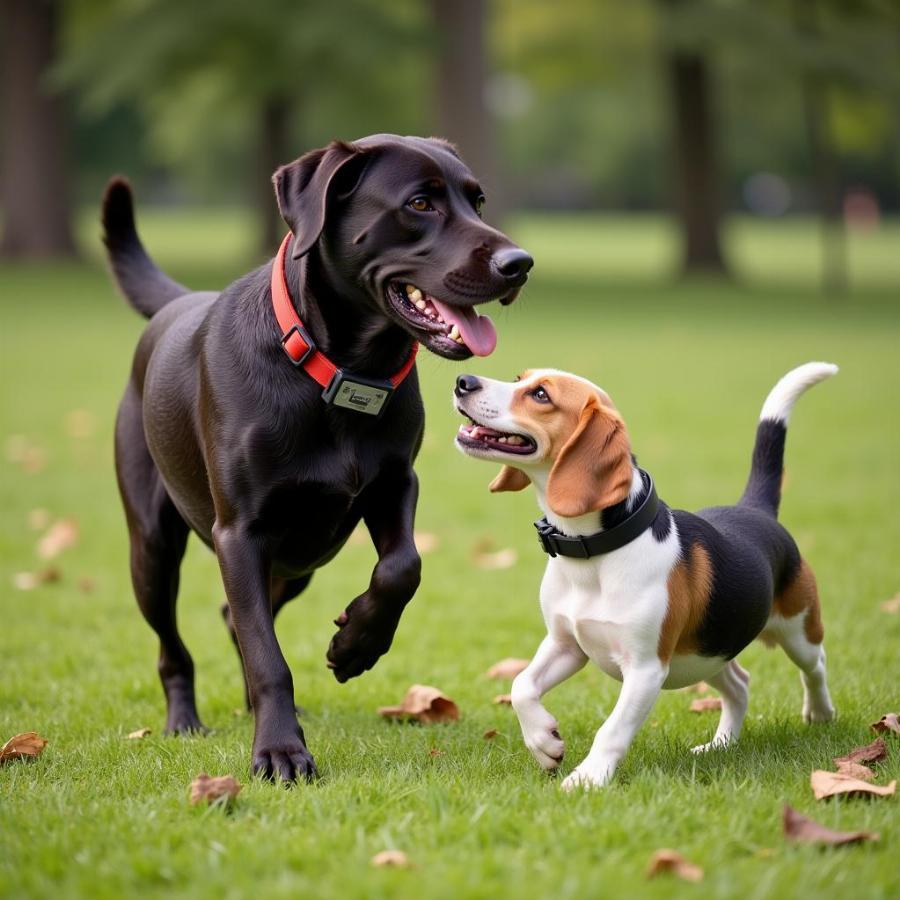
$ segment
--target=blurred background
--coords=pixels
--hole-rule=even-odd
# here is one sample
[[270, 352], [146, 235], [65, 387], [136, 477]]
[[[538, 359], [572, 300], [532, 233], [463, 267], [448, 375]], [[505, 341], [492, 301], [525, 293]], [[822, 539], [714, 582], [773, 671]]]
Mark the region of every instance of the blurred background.
[[[872, 262], [866, 252], [885, 239], [900, 204], [900, 7], [892, 0], [571, 0], [555, 3], [526, 0], [191, 0], [0, 0], [2, 15], [2, 234], [0, 258], [96, 256], [96, 206], [104, 182], [112, 172], [125, 172], [136, 184], [141, 204], [171, 211], [214, 210], [225, 242], [223, 258], [247, 262], [271, 254], [283, 226], [277, 222], [269, 178], [275, 167], [335, 137], [349, 139], [378, 131], [442, 135], [453, 140], [489, 190], [488, 219], [507, 224], [516, 212], [539, 213], [545, 223], [578, 228], [605, 223], [637, 231], [637, 270], [615, 253], [608, 261], [612, 274], [667, 276], [695, 272], [727, 276], [772, 276], [771, 261], [786, 278], [799, 269], [828, 293], [852, 288], [857, 264], [864, 282], [900, 282], [900, 263]], [[790, 251], [763, 226], [784, 223], [793, 239]], [[602, 255], [601, 228], [594, 248]]]

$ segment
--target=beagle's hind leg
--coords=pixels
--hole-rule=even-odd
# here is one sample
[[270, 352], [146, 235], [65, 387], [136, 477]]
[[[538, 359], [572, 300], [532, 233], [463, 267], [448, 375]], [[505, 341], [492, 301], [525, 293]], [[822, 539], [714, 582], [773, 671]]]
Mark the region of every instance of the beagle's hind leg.
[[775, 599], [773, 613], [762, 635], [764, 639], [774, 639], [800, 670], [803, 689], [802, 717], [807, 723], [831, 721], [835, 712], [828, 690], [826, 675], [826, 658], [823, 643], [824, 632], [821, 617], [817, 586], [813, 572], [805, 561], [801, 561], [797, 574], [789, 584]]
[[692, 752], [701, 753], [728, 745], [739, 737], [748, 706], [750, 674], [733, 658], [714, 676], [708, 678], [708, 682], [720, 693], [722, 701], [722, 711], [717, 729], [712, 741], [692, 748]]

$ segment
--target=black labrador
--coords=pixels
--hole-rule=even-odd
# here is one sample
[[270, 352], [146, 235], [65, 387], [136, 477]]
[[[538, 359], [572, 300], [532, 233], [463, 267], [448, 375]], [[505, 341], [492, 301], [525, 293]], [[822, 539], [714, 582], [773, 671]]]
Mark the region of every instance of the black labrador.
[[[151, 320], [138, 342], [130, 380], [118, 414], [115, 434], [117, 475], [129, 529], [132, 580], [139, 607], [160, 640], [158, 668], [167, 701], [167, 732], [203, 731], [195, 701], [193, 662], [177, 630], [175, 611], [181, 561], [191, 529], [217, 554], [228, 602], [222, 610], [243, 662], [247, 699], [255, 714], [252, 772], [289, 781], [316, 774], [295, 710], [292, 677], [275, 636], [274, 617], [284, 604], [307, 588], [314, 571], [334, 558], [360, 520], [365, 522], [379, 557], [367, 588], [340, 613], [326, 659], [340, 683], [367, 670], [389, 649], [402, 612], [420, 584], [420, 562], [412, 537], [418, 483], [412, 467], [423, 435], [424, 415], [415, 367], [402, 377], [417, 343], [453, 361], [492, 351], [496, 337], [492, 325], [473, 308], [488, 301], [513, 302], [533, 263], [530, 256], [481, 220], [482, 189], [451, 145], [438, 139], [376, 135], [351, 143], [335, 142], [277, 170], [273, 178], [278, 207], [290, 228], [280, 269], [271, 261], [217, 293], [194, 293], [167, 277], [147, 256], [136, 233], [130, 187], [122, 178], [110, 181], [103, 202], [104, 237], [115, 279], [131, 305]], [[345, 403], [328, 396], [300, 356], [312, 354], [336, 370]], [[287, 335], [273, 308], [273, 277], [282, 279], [290, 315], [303, 321], [296, 334]], [[301, 353], [286, 352], [302, 334]]]

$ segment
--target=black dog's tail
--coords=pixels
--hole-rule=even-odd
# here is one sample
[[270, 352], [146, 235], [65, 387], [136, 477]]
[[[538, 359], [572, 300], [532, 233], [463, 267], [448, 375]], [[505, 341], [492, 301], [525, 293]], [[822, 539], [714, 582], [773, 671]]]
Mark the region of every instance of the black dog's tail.
[[788, 419], [795, 403], [804, 392], [817, 383], [837, 373], [838, 367], [830, 363], [811, 362], [794, 369], [781, 378], [768, 395], [762, 408], [758, 425], [749, 478], [739, 504], [763, 510], [777, 517], [781, 496], [784, 451]]
[[190, 292], [189, 289], [169, 278], [147, 255], [136, 231], [132, 190], [127, 180], [118, 176], [109, 181], [103, 196], [102, 209], [103, 238], [114, 277], [120, 290], [131, 305], [146, 318], [150, 318], [171, 300]]

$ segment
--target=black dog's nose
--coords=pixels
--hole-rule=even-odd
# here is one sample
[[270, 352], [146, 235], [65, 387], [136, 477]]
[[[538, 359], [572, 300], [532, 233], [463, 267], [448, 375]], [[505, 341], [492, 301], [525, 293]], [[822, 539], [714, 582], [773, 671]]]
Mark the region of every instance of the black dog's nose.
[[496, 270], [500, 275], [511, 281], [523, 278], [533, 266], [533, 259], [530, 254], [519, 248], [507, 248], [496, 253], [493, 258], [493, 263]]
[[456, 381], [455, 396], [459, 397], [476, 392], [481, 389], [482, 385], [477, 377], [472, 375], [459, 375]]

